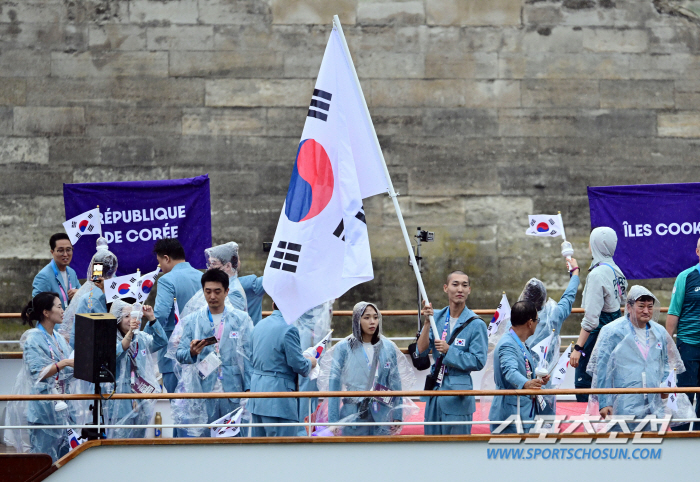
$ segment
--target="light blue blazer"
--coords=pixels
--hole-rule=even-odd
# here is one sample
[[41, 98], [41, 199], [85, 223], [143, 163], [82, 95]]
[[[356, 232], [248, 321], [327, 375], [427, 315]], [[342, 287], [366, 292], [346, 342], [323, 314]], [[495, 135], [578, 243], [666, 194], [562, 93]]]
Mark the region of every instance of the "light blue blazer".
[[[170, 272], [162, 275], [157, 280], [157, 291], [154, 309], [154, 315], [161, 323], [166, 335], [170, 338], [175, 326], [174, 301], [176, 297], [179, 311], [183, 311], [186, 304], [201, 287], [201, 279], [202, 273], [194, 268], [187, 262], [183, 262], [174, 266]], [[161, 373], [173, 373], [173, 360], [165, 357], [166, 350], [160, 350], [158, 357], [159, 369]]]
[[[487, 358], [488, 340], [486, 324], [478, 317], [461, 331], [449, 349], [443, 360], [446, 370], [442, 385], [437, 390], [473, 390], [471, 372], [481, 370], [485, 365]], [[438, 397], [437, 401], [440, 409], [443, 413], [453, 415], [468, 415], [473, 413], [476, 407], [474, 397], [468, 396], [456, 396], [454, 397]], [[437, 327], [441, 334], [447, 316], [448, 306], [435, 313], [434, 318]], [[455, 325], [455, 330], [464, 324], [469, 319], [477, 315], [465, 306]], [[428, 349], [420, 354], [424, 355], [431, 352], [435, 360], [440, 354], [435, 349], [433, 332], [431, 328], [429, 336], [430, 343]], [[448, 329], [446, 340], [449, 341], [452, 332]], [[430, 397], [421, 397], [421, 401], [428, 401]], [[435, 372], [435, 364], [431, 368], [431, 373]]]
[[[279, 311], [275, 310], [272, 314], [256, 325], [253, 331], [252, 352], [253, 369], [250, 388], [251, 392], [270, 392], [297, 391], [297, 375], [308, 376], [312, 366], [310, 361], [303, 356], [298, 329], [293, 325], [288, 325]], [[298, 418], [297, 400], [293, 398], [275, 399], [256, 399], [250, 398], [248, 404], [248, 410], [255, 415], [281, 418], [296, 422]]]
[[[509, 330], [501, 338], [494, 351], [494, 378], [496, 389], [522, 389], [527, 381], [525, 359], [522, 350]], [[494, 396], [488, 418], [493, 421], [505, 421], [509, 416], [517, 414], [517, 399], [515, 395], [507, 396]], [[521, 420], [533, 420], [538, 411], [535, 411], [531, 417], [532, 405], [532, 400], [529, 396], [520, 396], [520, 414]], [[524, 344], [531, 369], [535, 370], [534, 358], [528, 345]], [[492, 425], [492, 430], [498, 425]], [[510, 425], [509, 429], [514, 426]]]
[[[69, 286], [65, 286], [61, 275], [56, 276], [52, 266], [53, 260], [43, 268], [34, 278], [32, 286], [32, 298], [41, 292], [58, 292], [64, 311], [68, 305], [64, 302], [63, 293], [65, 293], [66, 299], [69, 290]], [[70, 266], [66, 266], [66, 271], [69, 282], [73, 289], [81, 286], [76, 273]], [[60, 287], [64, 290], [62, 294]]]

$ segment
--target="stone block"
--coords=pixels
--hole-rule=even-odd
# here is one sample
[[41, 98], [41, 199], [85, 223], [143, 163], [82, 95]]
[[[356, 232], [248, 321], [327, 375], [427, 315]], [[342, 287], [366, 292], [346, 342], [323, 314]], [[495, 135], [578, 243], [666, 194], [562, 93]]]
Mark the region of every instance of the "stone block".
[[673, 114], [658, 114], [658, 135], [664, 137], [700, 138], [700, 112], [685, 112]]
[[100, 164], [101, 160], [100, 145], [100, 139], [93, 139], [82, 137], [53, 137], [48, 140], [49, 144], [48, 151], [48, 157], [51, 165], [56, 166], [91, 165]]
[[214, 30], [212, 26], [180, 26], [158, 27], [151, 27], [147, 29], [148, 46], [148, 50], [175, 50], [198, 51], [206, 51], [213, 50], [214, 44]]
[[296, 156], [300, 135], [292, 137], [254, 137], [232, 136], [180, 136], [166, 139], [158, 138], [155, 147], [155, 156], [157, 164], [167, 166], [200, 166], [205, 158], [207, 169], [215, 166], [238, 167], [254, 166], [266, 163], [277, 163], [281, 165], [291, 166]]
[[71, 78], [111, 78], [124, 76], [153, 77], [168, 77], [168, 52], [125, 52], [111, 51], [113, 52], [93, 53], [89, 52], [72, 54], [57, 52], [51, 53], [51, 75], [56, 77]]
[[259, 52], [252, 54], [248, 52], [228, 51], [207, 51], [203, 52], [193, 51], [172, 51], [170, 55], [170, 75], [180, 77], [235, 77], [252, 78], [259, 77], [281, 77], [283, 70], [284, 61], [282, 52]]
[[432, 25], [486, 26], [521, 26], [521, 12], [522, 2], [518, 0], [493, 0], [489, 2], [484, 2], [480, 0], [432, 0], [426, 3], [426, 10], [427, 24]]
[[358, 75], [360, 79], [378, 78], [423, 78], [425, 75], [425, 58], [423, 54], [407, 53], [395, 53], [383, 51], [360, 51], [355, 56], [355, 64]]
[[642, 53], [648, 49], [649, 37], [647, 30], [617, 29], [606, 29], [596, 28], [596, 29], [583, 29], [583, 45], [584, 49], [596, 52]]
[[[265, 175], [265, 172], [245, 171], [238, 169], [232, 171], [218, 168], [209, 172], [210, 180], [210, 186], [212, 198], [218, 197], [239, 199], [246, 196], [256, 196], [260, 177]], [[171, 169], [171, 175], [173, 179], [192, 177], [201, 175], [201, 169], [197, 167], [179, 167]], [[229, 207], [226, 211], [230, 212], [232, 207]]]
[[589, 53], [573, 54], [541, 53], [516, 54], [504, 53], [499, 55], [499, 77], [506, 79], [622, 79], [630, 77], [630, 57], [623, 54], [602, 53], [598, 54]]
[[[138, 25], [130, 24], [106, 24], [101, 26], [97, 26], [91, 25], [89, 29], [89, 45], [91, 50], [107, 50], [132, 51], [145, 50], [147, 43], [146, 29]], [[149, 47], [149, 51], [154, 49]]]
[[130, 181], [155, 180], [165, 180], [170, 179], [169, 169], [162, 167], [144, 167], [132, 166], [124, 167], [102, 166], [100, 167], [89, 167], [81, 169], [76, 169], [73, 174], [71, 183], [80, 183], [109, 182], [116, 180], [124, 182]]
[[[463, 162], [467, 154], [463, 152], [454, 152], [449, 156], [451, 168], [446, 170], [444, 166], [447, 159], [440, 159], [430, 155], [430, 152], [424, 150], [425, 162], [419, 165], [408, 167], [408, 196], [425, 195], [436, 195], [436, 186], [439, 186], [439, 195], [446, 196], [479, 195], [500, 194], [500, 184], [498, 178], [498, 170], [496, 166], [483, 166], [467, 164]], [[457, 178], [459, 182], [452, 182]], [[430, 182], [426, 182], [429, 178]]]
[[4, 165], [21, 163], [36, 164], [48, 164], [49, 160], [49, 141], [45, 138], [30, 138], [8, 137], [2, 137], [0, 140], [0, 164]]
[[[69, 21], [69, 9], [65, 2], [33, 0], [27, 0], [19, 2], [13, 2], [7, 1], [0, 5], [0, 23], [13, 23], [17, 24], [34, 23], [39, 19], [44, 19], [48, 22], [56, 23]], [[75, 10], [71, 13], [75, 14]], [[79, 19], [84, 21], [84, 18]]]
[[473, 52], [456, 50], [430, 49], [426, 55], [425, 62], [425, 78], [435, 78], [439, 79], [452, 78], [481, 79], [493, 79], [498, 77], [498, 58], [496, 53]]
[[129, 137], [105, 137], [100, 140], [100, 163], [106, 166], [135, 166], [140, 167], [153, 165], [154, 161], [154, 143], [151, 138]]
[[78, 135], [84, 133], [85, 129], [85, 113], [83, 107], [14, 107], [14, 131], [16, 135], [32, 136], [33, 135], [54, 135], [63, 136]]
[[7, 106], [24, 105], [26, 100], [26, 80], [19, 78], [0, 78], [0, 106]]
[[526, 26], [548, 26], [557, 25], [561, 23], [563, 19], [563, 14], [560, 6], [548, 3], [537, 3], [523, 5], [523, 9], [522, 13], [523, 19], [523, 24]]
[[401, 80], [371, 80], [370, 87], [369, 104], [373, 107], [458, 107], [479, 108], [512, 107], [520, 106], [520, 93], [519, 82], [498, 80], [491, 81], [465, 80]]
[[205, 105], [209, 107], [250, 107], [261, 106], [280, 107], [309, 106], [315, 81], [310, 79], [277, 80], [271, 79], [222, 79], [220, 80], [207, 80], [205, 86]]
[[273, 24], [332, 24], [333, 15], [338, 15], [342, 25], [354, 25], [356, 22], [356, 15], [358, 0], [338, 0], [333, 2], [329, 2], [324, 0], [299, 0], [292, 2], [285, 0], [270, 0], [270, 5]]
[[599, 82], [595, 80], [535, 80], [527, 79], [522, 81], [520, 87], [523, 107], [545, 108], [550, 107], [572, 107], [595, 108], [600, 107]]
[[653, 111], [637, 110], [601, 110], [581, 111], [561, 109], [549, 109], [545, 110], [531, 109], [504, 109], [499, 112], [500, 135], [505, 136], [566, 137], [636, 137], [653, 136], [656, 132], [656, 116]]
[[675, 105], [677, 109], [694, 110], [700, 110], [700, 81], [692, 80], [678, 80], [674, 82], [675, 92]]
[[241, 135], [246, 136], [265, 135], [266, 121], [266, 108], [204, 108], [202, 109], [184, 109], [182, 120], [182, 135], [230, 136]]
[[188, 24], [197, 24], [199, 15], [197, 1], [198, 0], [131, 0], [129, 6], [129, 18], [131, 23], [147, 23], [153, 25]]
[[[264, 51], [270, 49], [276, 50], [280, 48], [295, 49], [301, 43], [306, 47], [309, 41], [315, 37], [314, 32], [309, 32], [305, 26], [300, 28], [304, 31], [299, 31], [299, 26], [276, 26], [273, 31], [273, 26], [256, 23], [237, 25], [213, 25], [213, 34], [214, 50], [259, 51]], [[284, 37], [284, 41], [280, 44], [280, 39]]]
[[522, 222], [524, 231], [527, 227], [527, 215], [532, 213], [533, 205], [532, 199], [528, 197], [506, 196], [485, 196], [483, 197], [472, 197], [459, 200], [463, 206], [465, 222], [467, 226], [487, 226], [491, 225], [506, 226], [517, 225]]
[[[58, 169], [42, 164], [35, 164], [6, 165], [3, 170], [3, 176], [0, 176], [0, 192], [5, 196], [9, 196], [24, 195], [33, 196], [37, 195], [37, 189], [40, 189], [41, 195], [58, 195], [62, 194], [63, 184], [72, 182], [72, 169]], [[56, 231], [60, 223], [65, 219], [61, 219], [56, 225]]]
[[459, 28], [448, 26], [432, 26], [428, 28], [423, 27], [418, 30], [421, 34], [425, 30], [425, 40], [421, 42], [426, 44], [425, 49], [429, 52], [439, 53], [440, 52], [447, 54], [453, 51], [457, 53], [477, 52], [482, 53], [492, 53], [500, 51], [502, 46], [504, 32], [508, 32], [509, 30], [493, 27], [473, 27]]
[[502, 52], [517, 53], [539, 52], [570, 53], [578, 53], [582, 51], [583, 47], [583, 34], [581, 30], [576, 30], [570, 27], [562, 27], [534, 26], [527, 29], [504, 29]]
[[700, 56], [689, 54], [682, 54], [643, 55], [636, 55], [630, 56], [630, 72], [628, 78], [635, 79], [648, 79], [659, 80], [664, 79], [687, 80], [696, 80], [700, 75]]
[[13, 135], [13, 107], [0, 106], [0, 135]]
[[204, 79], [168, 78], [139, 78], [117, 77], [110, 79], [60, 79], [56, 78], [28, 79], [28, 104], [32, 105], [53, 106], [69, 105], [112, 106], [159, 107], [204, 105]]
[[181, 129], [182, 108], [116, 108], [88, 107], [85, 114], [87, 127], [86, 134], [93, 137], [110, 136], [157, 136], [180, 135]]
[[212, 25], [245, 25], [260, 24], [269, 25], [271, 22], [271, 16], [269, 2], [261, 2], [257, 0], [198, 0], [199, 16], [199, 22]]
[[425, 10], [423, 2], [415, 0], [399, 1], [388, 1], [360, 0], [358, 4], [357, 13], [357, 23], [361, 25], [379, 25], [406, 24], [421, 25], [425, 23]]
[[85, 50], [88, 45], [88, 25], [81, 24], [77, 25], [73, 23], [66, 24], [54, 23], [33, 23], [40, 19], [35, 19], [30, 23], [18, 23], [0, 24], [0, 48], [9, 50], [30, 49], [39, 51], [64, 50]]
[[51, 71], [51, 65], [50, 54], [47, 52], [28, 50], [2, 50], [0, 53], [0, 74], [3, 78], [16, 77], [45, 77], [50, 75]]
[[307, 118], [308, 109], [305, 107], [291, 107], [287, 108], [267, 108], [265, 136], [300, 138], [304, 126]]
[[674, 97], [674, 83], [670, 80], [661, 81], [649, 80], [621, 81], [609, 80], [602, 80], [600, 83], [600, 103], [602, 108], [647, 109], [664, 109], [673, 108], [675, 104]]

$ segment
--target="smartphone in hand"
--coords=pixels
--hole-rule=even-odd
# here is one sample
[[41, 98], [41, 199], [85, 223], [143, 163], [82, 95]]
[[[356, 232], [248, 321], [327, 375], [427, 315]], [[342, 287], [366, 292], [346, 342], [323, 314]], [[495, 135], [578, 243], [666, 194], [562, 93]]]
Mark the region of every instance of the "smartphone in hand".
[[214, 344], [218, 343], [217, 342], [217, 340], [215, 336], [211, 336], [202, 340], [206, 342], [206, 346]]

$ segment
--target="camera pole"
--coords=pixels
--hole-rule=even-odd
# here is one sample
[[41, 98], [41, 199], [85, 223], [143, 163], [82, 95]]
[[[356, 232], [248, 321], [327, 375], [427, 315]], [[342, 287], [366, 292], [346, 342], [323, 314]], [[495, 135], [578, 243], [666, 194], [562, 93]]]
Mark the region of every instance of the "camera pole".
[[[356, 71], [338, 16], [334, 14], [333, 23], [339, 34], [347, 60], [353, 74], [354, 80], [364, 107], [364, 112], [369, 126], [371, 127], [373, 136], [384, 170], [388, 188], [388, 193], [393, 202], [400, 226], [418, 284], [419, 291], [423, 299], [429, 303], [427, 294], [424, 285], [417, 261], [414, 254], [412, 244], [408, 234], [398, 201], [398, 195], [395, 191], [391, 179], [376, 133]], [[429, 318], [435, 340], [441, 339], [432, 314]]]

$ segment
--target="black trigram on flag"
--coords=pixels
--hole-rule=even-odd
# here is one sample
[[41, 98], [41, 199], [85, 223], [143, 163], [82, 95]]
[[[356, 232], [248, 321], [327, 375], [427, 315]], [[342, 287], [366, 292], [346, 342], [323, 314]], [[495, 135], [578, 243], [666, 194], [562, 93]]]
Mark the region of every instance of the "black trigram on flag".
[[110, 286], [111, 289], [116, 289], [117, 285], [117, 283], [116, 282], [112, 282], [112, 284]]
[[[340, 240], [345, 241], [344, 224], [344, 220], [343, 222], [342, 218], [339, 224], [333, 233], [333, 235], [339, 238]], [[362, 207], [361, 210], [356, 213], [355, 217], [361, 221], [366, 224], [365, 214], [364, 211], [364, 207]]]
[[112, 299], [115, 300], [119, 298], [119, 296], [115, 294], [115, 295], [112, 296]]
[[280, 241], [273, 255], [273, 260], [270, 264], [271, 268], [284, 270], [293, 273], [297, 272], [296, 271], [299, 259], [299, 255], [302, 245], [290, 242]]
[[90, 224], [87, 229], [90, 232], [92, 232], [94, 228], [94, 225]]
[[138, 280], [134, 277], [131, 277], [133, 278], [129, 278], [131, 279], [129, 280], [132, 284]]
[[91, 212], [87, 217], [89, 218], [87, 219], [92, 219], [93, 215]]
[[332, 96], [332, 94], [319, 89], [314, 89], [313, 96], [310, 104], [310, 108], [307, 115], [309, 117], [313, 117], [325, 122], [328, 116], [324, 111], [328, 112], [330, 108], [330, 103]]
[[72, 221], [71, 226], [73, 227], [71, 228], [75, 228], [77, 227], [77, 223], [76, 221]]

